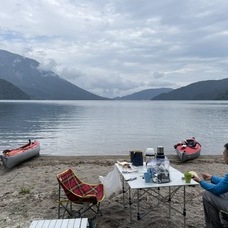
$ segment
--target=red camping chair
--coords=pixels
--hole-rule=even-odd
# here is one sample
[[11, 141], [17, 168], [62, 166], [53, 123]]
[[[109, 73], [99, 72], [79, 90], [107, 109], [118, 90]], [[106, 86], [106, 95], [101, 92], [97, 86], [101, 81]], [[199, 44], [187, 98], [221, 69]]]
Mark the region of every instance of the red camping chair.
[[[58, 218], [64, 218], [67, 212], [70, 217], [81, 217], [86, 211], [90, 210], [96, 214], [94, 215], [101, 215], [100, 207], [100, 203], [104, 198], [104, 188], [103, 184], [90, 184], [82, 182], [74, 173], [71, 169], [68, 169], [63, 172], [57, 175], [57, 179], [59, 184], [59, 193], [58, 214]], [[61, 189], [64, 189], [65, 194], [62, 198]], [[73, 208], [74, 205], [78, 209]]]

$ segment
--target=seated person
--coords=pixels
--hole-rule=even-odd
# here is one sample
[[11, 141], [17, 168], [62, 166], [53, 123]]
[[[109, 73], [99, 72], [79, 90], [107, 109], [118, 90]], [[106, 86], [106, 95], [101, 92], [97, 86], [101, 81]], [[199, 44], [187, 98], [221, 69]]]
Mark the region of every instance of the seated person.
[[[203, 203], [205, 218], [206, 227], [208, 228], [223, 227], [220, 220], [219, 214], [220, 210], [227, 211], [228, 213], [228, 172], [224, 177], [220, 177], [216, 176], [206, 173], [202, 173], [202, 178], [199, 178], [198, 175], [193, 176], [193, 179], [199, 183], [200, 183], [201, 187], [205, 189], [206, 190], [203, 195]], [[223, 157], [226, 164], [228, 164], [228, 143], [224, 145], [225, 148], [223, 152]], [[210, 181], [211, 183], [207, 182]]]

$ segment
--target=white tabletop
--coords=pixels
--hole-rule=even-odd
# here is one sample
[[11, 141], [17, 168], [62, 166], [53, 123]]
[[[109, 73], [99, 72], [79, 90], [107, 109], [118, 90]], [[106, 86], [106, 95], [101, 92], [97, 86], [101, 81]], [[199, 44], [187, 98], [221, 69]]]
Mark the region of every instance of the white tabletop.
[[116, 163], [117, 164], [115, 164], [119, 171], [122, 175], [125, 180], [127, 180], [131, 178], [135, 178], [136, 177], [137, 179], [131, 181], [127, 181], [131, 189], [153, 188], [162, 187], [182, 186], [191, 186], [198, 185], [198, 182], [197, 182], [192, 179], [190, 183], [185, 183], [185, 180], [183, 180], [184, 174], [179, 171], [171, 166], [169, 166], [170, 182], [166, 183], [146, 183], [144, 179], [143, 178], [143, 173], [147, 171], [145, 163], [144, 164], [143, 166], [136, 166], [138, 167], [132, 166], [133, 170], [134, 169], [138, 171], [139, 172], [125, 173], [121, 172], [125, 170], [122, 166], [121, 166]]

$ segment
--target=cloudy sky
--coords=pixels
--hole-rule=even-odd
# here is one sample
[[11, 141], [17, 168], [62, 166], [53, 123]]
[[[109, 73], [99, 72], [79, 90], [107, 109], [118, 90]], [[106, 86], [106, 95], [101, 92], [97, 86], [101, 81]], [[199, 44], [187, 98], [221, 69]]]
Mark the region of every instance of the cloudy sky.
[[98, 0], [0, 0], [0, 49], [10, 51], [39, 61], [44, 69], [48, 69], [53, 71], [63, 78], [82, 88], [101, 96], [109, 97], [122, 96], [146, 89], [166, 87], [177, 88], [197, 81], [228, 78], [228, 0]]

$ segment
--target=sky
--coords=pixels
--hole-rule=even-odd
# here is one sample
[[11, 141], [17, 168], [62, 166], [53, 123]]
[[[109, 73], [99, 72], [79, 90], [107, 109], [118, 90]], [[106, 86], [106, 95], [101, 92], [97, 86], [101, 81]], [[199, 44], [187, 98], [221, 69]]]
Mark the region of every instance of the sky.
[[0, 0], [0, 48], [39, 61], [42, 69], [54, 71], [61, 77], [86, 90], [98, 95], [111, 98], [118, 96], [123, 96], [147, 89], [164, 88], [171, 88], [175, 89], [199, 81], [228, 78], [228, 0], [98, 0]]

